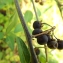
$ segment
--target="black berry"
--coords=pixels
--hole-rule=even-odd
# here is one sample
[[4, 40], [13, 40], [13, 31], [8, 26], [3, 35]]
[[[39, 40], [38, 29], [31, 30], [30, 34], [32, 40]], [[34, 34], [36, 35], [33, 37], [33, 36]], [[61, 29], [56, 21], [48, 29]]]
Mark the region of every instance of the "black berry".
[[48, 37], [45, 35], [41, 35], [37, 37], [37, 40], [38, 44], [43, 45], [47, 43], [48, 41]]
[[39, 55], [40, 53], [40, 52], [39, 48], [35, 47], [37, 48], [34, 48], [36, 55]]
[[63, 49], [63, 40], [58, 39], [57, 41], [58, 43], [58, 48], [56, 48], [60, 50]]
[[47, 46], [51, 49], [56, 49], [58, 46], [58, 44], [56, 40], [55, 39], [51, 39], [47, 42]]
[[48, 42], [51, 41], [52, 37], [48, 34], [46, 34], [48, 38]]
[[33, 26], [34, 29], [41, 29], [42, 25], [43, 24], [39, 21], [34, 21]]
[[[34, 29], [32, 33], [32, 35], [35, 35], [43, 32], [42, 31], [41, 29]], [[39, 36], [35, 37], [36, 38]]]

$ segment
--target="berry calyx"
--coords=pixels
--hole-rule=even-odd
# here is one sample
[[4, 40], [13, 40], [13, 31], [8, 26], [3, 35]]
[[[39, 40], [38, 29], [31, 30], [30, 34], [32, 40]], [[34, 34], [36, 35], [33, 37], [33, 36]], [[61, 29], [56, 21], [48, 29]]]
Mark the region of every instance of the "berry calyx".
[[56, 48], [60, 50], [63, 49], [63, 40], [57, 39], [58, 47]]
[[58, 44], [56, 40], [54, 39], [49, 39], [51, 40], [47, 42], [47, 46], [51, 49], [56, 49], [58, 46]]

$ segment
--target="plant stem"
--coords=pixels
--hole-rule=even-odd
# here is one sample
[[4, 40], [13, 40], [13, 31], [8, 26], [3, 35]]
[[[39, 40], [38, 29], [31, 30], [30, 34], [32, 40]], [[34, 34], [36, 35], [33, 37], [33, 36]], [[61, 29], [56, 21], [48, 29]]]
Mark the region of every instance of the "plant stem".
[[41, 23], [47, 25], [51, 27], [54, 27], [46, 23]]
[[33, 5], [34, 10], [36, 17], [37, 21], [39, 21], [38, 17], [35, 6], [33, 0], [31, 0]]
[[53, 27], [52, 28], [42, 32], [43, 33], [35, 34], [37, 35], [32, 35], [32, 38], [45, 34], [46, 34], [54, 30], [55, 28], [55, 26]]
[[22, 26], [24, 30], [25, 34], [28, 44], [30, 51], [32, 59], [32, 62], [34, 63], [38, 63], [38, 62], [35, 52], [33, 48], [32, 42], [32, 38], [29, 32], [24, 19], [22, 13], [22, 12], [19, 5], [18, 0], [14, 0], [15, 4], [18, 14], [20, 21], [22, 24]]
[[48, 54], [47, 45], [46, 44], [44, 45], [46, 57], [46, 63], [48, 63]]

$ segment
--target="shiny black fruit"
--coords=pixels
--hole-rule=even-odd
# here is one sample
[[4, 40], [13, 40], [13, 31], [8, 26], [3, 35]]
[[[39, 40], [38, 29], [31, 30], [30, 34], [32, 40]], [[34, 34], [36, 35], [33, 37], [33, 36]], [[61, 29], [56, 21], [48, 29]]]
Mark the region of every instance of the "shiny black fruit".
[[51, 40], [47, 42], [47, 46], [51, 49], [56, 49], [58, 46], [58, 44], [56, 40], [54, 39], [49, 39]]
[[34, 48], [36, 55], [39, 55], [40, 53], [40, 52], [39, 48], [35, 47], [37, 48]]
[[47, 44], [48, 40], [48, 37], [45, 35], [41, 35], [37, 37], [37, 43], [41, 45]]
[[60, 50], [63, 49], [63, 40], [58, 39], [57, 41], [58, 43], [58, 47], [56, 48]]
[[[41, 29], [34, 29], [32, 33], [32, 35], [35, 35], [43, 32], [42, 31]], [[39, 36], [35, 37], [36, 38]]]
[[46, 34], [48, 38], [48, 42], [51, 41], [52, 37], [50, 35]]
[[34, 21], [33, 26], [34, 29], [41, 29], [42, 25], [43, 24], [39, 21]]

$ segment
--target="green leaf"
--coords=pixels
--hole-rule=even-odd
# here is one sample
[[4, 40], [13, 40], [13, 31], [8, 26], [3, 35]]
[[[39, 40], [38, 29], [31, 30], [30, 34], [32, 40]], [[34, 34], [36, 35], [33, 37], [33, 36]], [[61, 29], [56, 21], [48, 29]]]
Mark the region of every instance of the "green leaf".
[[3, 56], [3, 52], [0, 52], [0, 60], [1, 60]]
[[50, 6], [43, 11], [42, 14], [43, 14], [47, 11], [52, 7], [52, 5]]
[[7, 34], [8, 33], [14, 28], [16, 24], [18, 19], [17, 14], [15, 14], [11, 16], [9, 25], [8, 26], [6, 30]]
[[45, 61], [46, 58], [42, 57], [38, 59], [42, 62], [45, 63], [46, 63], [46, 59]]
[[28, 31], [29, 29], [30, 34], [32, 34], [32, 28], [31, 30], [30, 26], [28, 26]]
[[0, 60], [0, 63], [8, 63], [10, 62], [4, 59], [2, 60]]
[[0, 3], [0, 4], [5, 6], [5, 4], [10, 4], [14, 1], [12, 0], [7, 0], [9, 1], [5, 0], [1, 0]]
[[11, 35], [6, 37], [6, 42], [13, 52], [14, 48], [14, 40], [15, 40], [14, 36]]
[[30, 63], [30, 55], [28, 50], [25, 44], [21, 38], [17, 37], [16, 40], [17, 40], [18, 50], [20, 58], [21, 63]]
[[39, 9], [37, 7], [37, 15], [40, 16], [41, 16], [41, 13]]
[[12, 61], [12, 63], [17, 63], [14, 61]]
[[3, 4], [0, 4], [0, 9], [1, 9], [5, 6]]
[[15, 28], [14, 32], [16, 33], [22, 31], [23, 29], [21, 23], [19, 23]]
[[41, 51], [40, 55], [39, 56], [39, 61], [45, 63], [46, 63], [46, 59], [43, 52]]
[[0, 26], [0, 32], [3, 28], [3, 26]]
[[13, 3], [13, 0], [9, 0], [5, 2], [7, 2], [7, 4], [9, 4]]
[[24, 15], [25, 22], [26, 20], [27, 22], [32, 20], [33, 16], [33, 13], [29, 10], [27, 10]]
[[58, 63], [58, 61], [53, 59], [51, 59], [47, 62], [50, 63]]
[[0, 32], [0, 38], [1, 40], [4, 36], [4, 33], [2, 32]]

